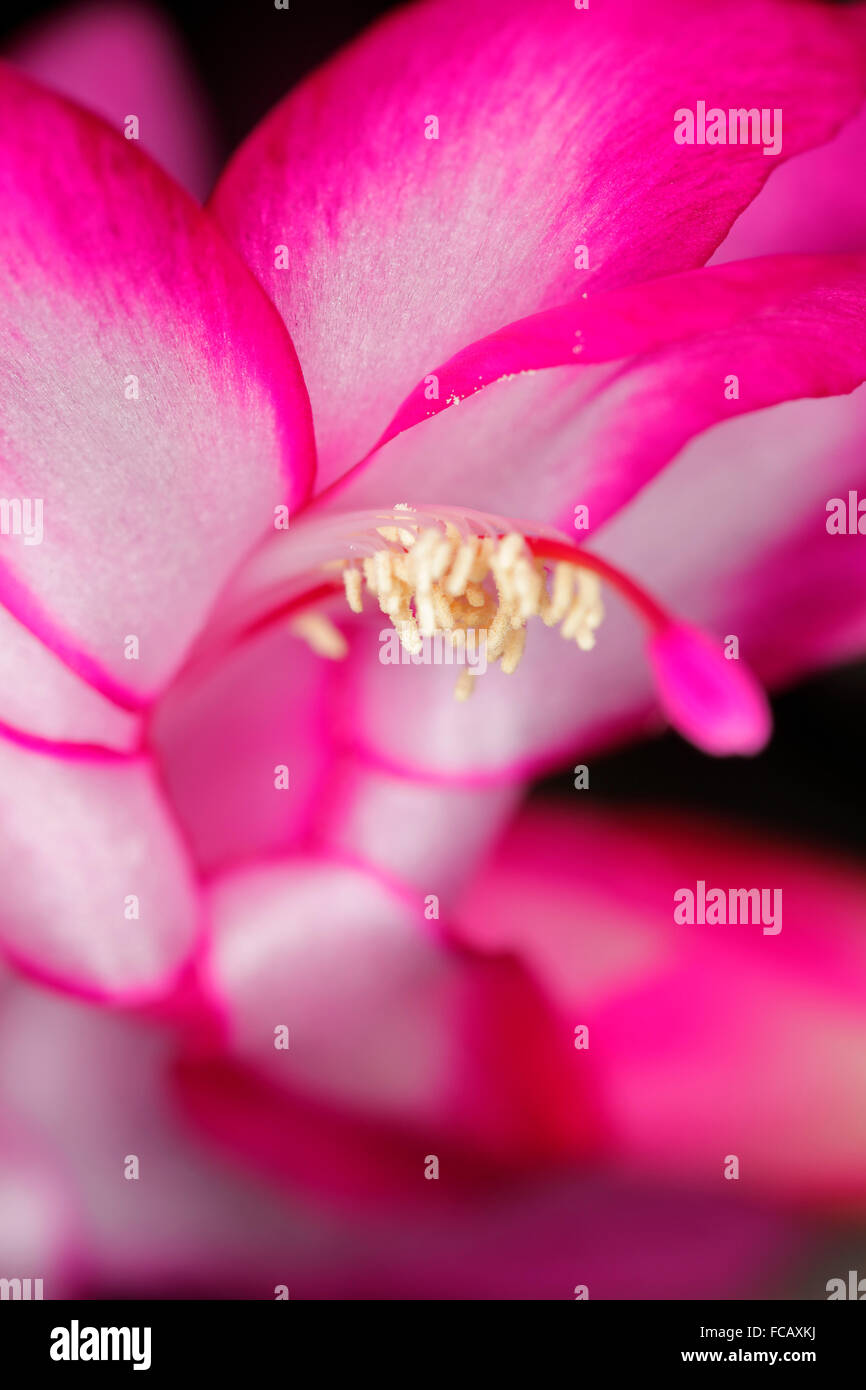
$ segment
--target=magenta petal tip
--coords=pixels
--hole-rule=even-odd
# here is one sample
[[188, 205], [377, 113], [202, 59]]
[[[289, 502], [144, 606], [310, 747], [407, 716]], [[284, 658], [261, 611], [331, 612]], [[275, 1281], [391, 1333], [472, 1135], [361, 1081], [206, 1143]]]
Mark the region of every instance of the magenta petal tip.
[[720, 641], [714, 641], [700, 630], [671, 622], [651, 638], [648, 648], [650, 662], [662, 709], [673, 726], [694, 745], [715, 756], [756, 754], [767, 744], [772, 730], [772, 718], [769, 703], [763, 688], [747, 667], [737, 658], [727, 658]]

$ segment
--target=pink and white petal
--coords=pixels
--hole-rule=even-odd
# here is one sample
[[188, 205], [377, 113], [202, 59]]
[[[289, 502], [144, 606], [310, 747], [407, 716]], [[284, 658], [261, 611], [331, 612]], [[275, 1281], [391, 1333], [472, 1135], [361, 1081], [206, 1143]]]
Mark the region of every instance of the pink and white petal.
[[[772, 688], [834, 662], [861, 654], [866, 646], [866, 559], [857, 537], [828, 535], [826, 501], [858, 488], [866, 496], [862, 444], [866, 431], [866, 389], [847, 397], [792, 402], [733, 420], [695, 439], [661, 474], [593, 537], [593, 549], [640, 581], [676, 613], [718, 637], [737, 636], [741, 658]], [[531, 622], [521, 667], [506, 677], [494, 666], [478, 679], [471, 700], [461, 705], [453, 699], [453, 668], [429, 666], [385, 666], [372, 657], [377, 644], [374, 620], [361, 620], [353, 634], [348, 677], [335, 729], [342, 744], [393, 770], [415, 776], [481, 782], [531, 775], [661, 727], [646, 649], [646, 629], [635, 613], [608, 589], [604, 596], [606, 615], [591, 653], [578, 652], [555, 631]]]
[[[576, 1106], [559, 1104], [571, 1060], [559, 1047], [533, 987], [508, 958], [488, 960], [448, 946], [433, 920], [424, 920], [425, 900], [334, 857], [310, 856], [246, 869], [216, 882], [211, 894], [213, 941], [201, 973], [205, 994], [223, 1011], [226, 1054], [244, 1069], [233, 1086], [218, 1062], [208, 1094], [207, 1063], [195, 1080], [202, 1121], [282, 1180], [313, 1182], [327, 1195], [359, 1193], [391, 1202], [423, 1199], [425, 1154], [451, 1155], [455, 1183], [461, 1189], [480, 1177], [583, 1152], [599, 1142], [597, 1102], [586, 1092]], [[281, 1028], [288, 1029], [289, 1047], [277, 1047]], [[335, 1126], [347, 1141], [335, 1143]]]
[[[696, 438], [633, 502], [599, 530], [593, 548], [613, 563], [625, 566], [670, 608], [718, 638], [721, 652], [725, 639], [736, 637], [740, 657], [769, 689], [777, 689], [831, 664], [861, 656], [866, 647], [866, 561], [855, 536], [835, 536], [826, 531], [829, 498], [848, 499], [849, 489], [864, 491], [863, 442], [866, 437], [866, 386], [847, 396], [790, 402], [731, 421]], [[656, 707], [644, 645], [645, 635], [632, 615], [614, 634], [605, 622], [588, 666], [572, 674], [575, 708], [582, 694], [584, 671], [620, 699], [627, 693], [635, 712]]]
[[862, 250], [866, 244], [866, 189], [858, 173], [866, 162], [866, 105], [854, 119], [847, 123], [832, 141], [777, 167], [755, 200], [742, 213], [711, 260], [712, 264], [781, 252], [848, 252]]
[[[218, 218], [274, 299], [298, 347], [316, 415], [322, 483], [328, 483], [373, 445], [404, 397], [431, 366], [512, 320], [573, 298], [591, 280], [593, 291], [702, 265], [774, 166], [758, 146], [688, 147], [674, 142], [674, 112], [702, 92], [721, 106], [783, 108], [785, 125], [782, 159], [828, 139], [860, 103], [866, 57], [862, 14], [820, 4], [758, 0], [745, 11], [733, 0], [707, 7], [674, 0], [647, 7], [624, 0], [582, 13], [558, 0], [429, 0], [392, 15], [291, 93], [246, 141], [218, 185], [213, 202]], [[575, 271], [575, 245], [589, 247], [590, 271]], [[439, 139], [424, 138], [434, 117]]]
[[131, 752], [139, 746], [142, 734], [140, 717], [112, 702], [77, 675], [4, 608], [0, 607], [0, 733], [21, 743], [66, 751], [76, 744], [84, 751], [91, 746], [119, 752]]
[[[613, 1145], [629, 1168], [713, 1190], [722, 1182], [726, 1155], [738, 1155], [742, 1194], [838, 1208], [866, 1206], [866, 1070], [862, 1064], [866, 1009], [866, 948], [861, 929], [866, 900], [866, 880], [858, 870], [787, 845], [767, 843], [704, 823], [659, 819], [658, 814], [565, 814], [541, 807], [513, 827], [460, 909], [463, 932], [472, 944], [517, 951], [563, 1018], [588, 1027], [591, 1047], [582, 1054], [600, 1082], [614, 1132]], [[762, 924], [677, 925], [673, 916], [675, 892], [700, 880], [709, 888], [756, 887], [782, 890], [781, 931], [766, 935]]]
[[[199, 870], [208, 874], [239, 860], [283, 851], [301, 844], [309, 834], [317, 802], [329, 780], [330, 736], [327, 708], [328, 692], [343, 671], [317, 656], [283, 625], [238, 646], [210, 671], [181, 677], [157, 706], [148, 736], [175, 814], [186, 835]], [[278, 768], [288, 769], [288, 788], [279, 785]]]
[[516, 786], [468, 787], [397, 775], [362, 755], [346, 753], [336, 761], [326, 784], [322, 789], [312, 839], [317, 848], [354, 858], [417, 890], [423, 900], [433, 893], [444, 916], [449, 913], [479, 858], [485, 853], [516, 806], [520, 793]]
[[614, 596], [606, 601], [606, 616], [593, 652], [582, 653], [555, 630], [531, 623], [525, 653], [517, 672], [505, 676], [496, 664], [478, 677], [470, 700], [460, 703], [454, 698], [455, 668], [432, 665], [383, 665], [372, 655], [379, 649], [373, 622], [360, 622], [353, 633], [348, 669], [335, 716], [335, 734], [342, 747], [394, 774], [439, 784], [459, 783], [475, 789], [522, 781], [570, 758], [619, 740], [649, 733], [658, 723], [642, 644], [646, 633], [636, 616]]
[[[44, 534], [39, 545], [10, 533], [2, 542], [0, 600], [72, 668], [123, 705], [150, 698], [176, 670], [224, 581], [255, 540], [272, 525], [275, 504], [300, 502], [310, 481], [312, 447], [307, 398], [293, 349], [272, 307], [202, 211], [141, 152], [94, 117], [43, 91], [5, 65], [0, 72], [0, 186], [5, 210], [0, 248], [9, 270], [0, 306], [0, 327], [7, 343], [0, 373], [0, 488], [5, 496], [44, 505]], [[138, 660], [126, 660], [125, 638], [138, 637]]]
[[[0, 1017], [0, 1088], [13, 1135], [38, 1128], [44, 1158], [49, 1161], [78, 1220], [70, 1246], [76, 1284], [65, 1289], [68, 1297], [224, 1295], [272, 1298], [277, 1283], [293, 1285], [298, 1268], [316, 1267], [316, 1240], [327, 1243], [328, 1232], [314, 1229], [300, 1211], [264, 1193], [208, 1149], [178, 1105], [171, 1079], [174, 1040], [171, 1035], [136, 1021], [53, 997], [22, 984]], [[47, 1198], [33, 1202], [35, 1217], [61, 1232]], [[45, 1297], [57, 1297], [59, 1259], [48, 1262]], [[134, 1154], [139, 1164], [137, 1181], [126, 1178], [128, 1158]]]
[[[309, 1192], [300, 1187], [281, 1199], [233, 1172], [192, 1126], [203, 1104], [189, 1077], [179, 1097], [171, 1084], [170, 1039], [141, 1024], [18, 984], [0, 1012], [0, 1099], [4, 1120], [0, 1162], [0, 1203], [7, 1202], [15, 1219], [2, 1222], [3, 1269], [38, 1272], [45, 1280], [45, 1296], [273, 1296], [276, 1284], [288, 1284], [292, 1298], [366, 1297], [573, 1298], [575, 1282], [588, 1283], [591, 1297], [730, 1297], [733, 1290], [758, 1297], [802, 1246], [802, 1235], [788, 1220], [745, 1204], [654, 1184], [651, 1190], [610, 1177], [538, 1172], [494, 1189], [488, 1178], [482, 1203], [474, 1191], [466, 1203], [442, 1200], [456, 1180], [451, 1155], [410, 1220], [398, 1186], [382, 1192], [384, 1207], [371, 1222], [369, 1206], [311, 1208]], [[358, 1131], [346, 1133], [333, 1124], [319, 1166], [332, 1169], [343, 1140], [357, 1169], [365, 1157]], [[381, 1129], [371, 1160], [387, 1174], [396, 1146], [392, 1135]], [[123, 1177], [129, 1153], [139, 1158], [138, 1181]], [[246, 1138], [241, 1105], [233, 1113], [236, 1137]], [[418, 1186], [417, 1143], [411, 1159]]]
[[199, 922], [198, 894], [184, 848], [163, 805], [161, 793], [147, 759], [45, 756], [0, 739], [0, 869], [5, 887], [0, 917], [0, 948], [13, 963], [51, 985], [87, 997], [130, 1002], [158, 997], [171, 989], [195, 946]]
[[835, 496], [848, 500], [848, 489], [866, 491], [862, 446], [866, 432], [866, 387], [848, 396], [824, 400], [792, 402], [731, 422], [696, 439], [636, 500], [599, 532], [595, 548], [615, 563], [624, 559], [667, 602], [711, 631], [739, 636], [741, 653], [761, 678], [775, 686], [839, 660], [860, 655], [866, 642], [866, 561], [854, 536], [828, 534], [828, 501]]
[[27, 29], [7, 48], [6, 56], [31, 78], [94, 111], [119, 131], [131, 114], [138, 118], [141, 146], [200, 201], [207, 195], [217, 172], [214, 123], [207, 110], [204, 92], [182, 46], [180, 38], [166, 14], [134, 0], [96, 0], [71, 7]]
[[[737, 637], [740, 655], [769, 688], [775, 689], [838, 661], [860, 657], [866, 647], [866, 561], [855, 536], [831, 535], [826, 531], [830, 498], [848, 499], [849, 490], [866, 492], [863, 470], [863, 441], [866, 436], [866, 387], [847, 396], [790, 402], [731, 421], [696, 438], [633, 502], [598, 531], [593, 547], [614, 564], [624, 565], [674, 610], [720, 638]], [[616, 651], [617, 639], [606, 646], [604, 625], [592, 659], [607, 688], [620, 686], [627, 668], [635, 707], [654, 700], [638, 624], [632, 620], [624, 634], [629, 648]], [[610, 676], [604, 668], [611, 657], [617, 665]]]
[[[31, 1297], [54, 1299], [72, 1296], [81, 1273], [79, 1261], [80, 1243], [76, 1209], [63, 1174], [37, 1125], [23, 1123], [20, 1115], [8, 1105], [5, 1095], [0, 1100], [0, 1265], [4, 1278], [31, 1280]], [[36, 1280], [41, 1280], [41, 1293], [37, 1292]]]
[[[465, 506], [552, 522], [571, 531], [575, 505], [587, 506], [592, 530], [622, 506], [694, 436], [724, 420], [793, 398], [833, 395], [851, 391], [866, 378], [866, 351], [860, 326], [866, 304], [866, 256], [774, 256], [690, 272], [599, 295], [529, 317], [465, 348], [435, 371], [439, 397], [430, 401], [424, 381], [411, 393], [382, 437], [383, 447], [362, 462], [323, 501], [330, 509], [392, 505], [397, 498], [456, 501]], [[430, 498], [431, 477], [440, 493]]]
[[[308, 1193], [282, 1199], [238, 1176], [200, 1139], [168, 1083], [167, 1040], [134, 1023], [21, 987], [11, 1008], [0, 1017], [0, 1093], [5, 1122], [0, 1174], [0, 1203], [6, 1196], [15, 1219], [3, 1221], [2, 1268], [41, 1271], [47, 1296], [222, 1296], [272, 1298], [277, 1284], [287, 1284], [292, 1298], [366, 1297], [573, 1298], [575, 1282], [588, 1283], [591, 1297], [730, 1297], [734, 1290], [758, 1296], [802, 1246], [802, 1234], [781, 1216], [684, 1191], [648, 1190], [607, 1178], [543, 1174], [449, 1210], [440, 1191], [454, 1176], [444, 1168], [438, 1184], [424, 1184], [428, 1200], [410, 1221], [391, 1193], [393, 1211], [371, 1221], [368, 1209], [311, 1210]], [[122, 1174], [130, 1151], [139, 1158], [139, 1179], [128, 1182]], [[22, 1143], [33, 1125], [40, 1130], [39, 1148]], [[381, 1136], [381, 1155], [387, 1159], [389, 1144]], [[67, 1208], [74, 1208], [76, 1224], [71, 1230]]]

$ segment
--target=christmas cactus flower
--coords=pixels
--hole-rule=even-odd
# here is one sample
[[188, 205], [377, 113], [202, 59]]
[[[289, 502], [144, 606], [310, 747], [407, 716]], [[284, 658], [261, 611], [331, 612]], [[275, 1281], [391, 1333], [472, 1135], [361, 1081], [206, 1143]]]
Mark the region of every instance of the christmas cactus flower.
[[[141, 1072], [155, 1147], [182, 1145], [164, 1114], [168, 1088], [185, 1121], [283, 1188], [412, 1212], [426, 1161], [451, 1153], [456, 1208], [481, 1184], [557, 1170], [567, 1206], [583, 1164], [601, 1159], [700, 1188], [721, 1144], [753, 1154], [753, 1198], [779, 1187], [794, 1202], [862, 1201], [862, 1132], [824, 1150], [805, 1122], [802, 1093], [781, 1075], [768, 1008], [788, 1036], [815, 1026], [825, 1075], [845, 1042], [824, 1016], [843, 1001], [851, 1036], [863, 1041], [865, 964], [851, 933], [865, 885], [822, 861], [802, 868], [773, 964], [752, 937], [726, 947], [675, 930], [668, 907], [677, 874], [701, 875], [680, 826], [573, 825], [516, 808], [532, 775], [670, 724], [708, 755], [754, 755], [771, 737], [767, 689], [866, 648], [866, 561], [824, 524], [827, 499], [864, 481], [866, 203], [845, 172], [864, 146], [865, 11], [804, 0], [572, 7], [557, 0], [424, 0], [391, 15], [288, 94], [235, 153], [203, 207], [124, 127], [51, 90], [52, 82], [113, 113], [118, 95], [92, 88], [95, 43], [124, 52], [124, 20], [88, 18], [64, 62], [47, 39], [0, 67], [0, 819], [0, 949], [27, 984], [8, 982], [1, 1102], [23, 1135], [2, 1157], [14, 1185], [30, 1172], [35, 1203], [74, 1281], [136, 1282], [107, 1246], [128, 1217], [102, 1215], [80, 1172], [99, 1162], [55, 1130], [43, 1136], [15, 1072], [17, 1028], [58, 1028], [86, 1070], [119, 1039]], [[154, 41], [151, 67], [136, 65], [137, 99], [174, 113], [153, 146], [198, 193], [207, 177], [180, 129], [188, 114]], [[190, 1217], [191, 1254], [134, 1225], [157, 1273], [201, 1281], [211, 1254], [201, 1214]], [[89, 1138], [112, 1164], [137, 1120], [96, 1113]], [[858, 1103], [863, 1080], [849, 1071], [825, 1093], [828, 1129]], [[277, 1282], [266, 1213], [256, 1208], [250, 1269]], [[551, 1241], [543, 1297], [559, 1278], [556, 1200], [539, 1223]], [[811, 931], [819, 881], [837, 895], [821, 944]], [[637, 1041], [646, 1020], [664, 1015], [672, 1026], [650, 1054]], [[584, 1023], [605, 1039], [584, 1066], [571, 1036]], [[431, 1255], [431, 1291], [464, 1278]], [[533, 1238], [517, 1220], [511, 1257], [524, 1266]], [[713, 831], [713, 865], [746, 853]], [[831, 201], [846, 186], [852, 203], [843, 236]], [[183, 1186], [165, 1176], [166, 1212], [184, 1208]], [[507, 1290], [480, 1255], [477, 1281]], [[743, 1097], [732, 1080], [753, 1066], [754, 1089]], [[677, 862], [652, 870], [655, 839]], [[102, 1005], [142, 1016], [107, 1024]], [[769, 851], [754, 875], [782, 873]], [[741, 1214], [760, 1243], [763, 1216]], [[823, 212], [805, 189], [828, 189]]]

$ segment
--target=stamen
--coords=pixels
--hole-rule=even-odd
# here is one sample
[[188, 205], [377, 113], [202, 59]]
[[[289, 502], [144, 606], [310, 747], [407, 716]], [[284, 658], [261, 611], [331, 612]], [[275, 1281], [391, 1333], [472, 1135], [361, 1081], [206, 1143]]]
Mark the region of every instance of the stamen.
[[476, 547], [474, 543], [467, 542], [459, 546], [445, 583], [446, 593], [452, 597], [464, 595], [476, 557]]
[[348, 653], [348, 644], [344, 636], [329, 618], [320, 612], [312, 611], [305, 611], [292, 618], [288, 624], [289, 632], [307, 643], [315, 654], [330, 660], [342, 660]]
[[354, 613], [359, 614], [363, 613], [363, 603], [362, 596], [363, 582], [361, 573], [353, 566], [347, 566], [343, 572], [343, 577], [346, 596], [349, 607]]
[[541, 613], [542, 621], [548, 626], [557, 626], [566, 615], [570, 606], [574, 589], [574, 567], [561, 561], [555, 566], [552, 590], [548, 604], [543, 607]]
[[455, 699], [461, 702], [465, 702], [473, 692], [475, 687], [475, 678], [472, 673], [468, 668], [464, 668], [459, 675], [455, 689]]
[[[363, 559], [361, 569], [351, 560], [342, 571], [347, 600], [352, 611], [362, 611], [362, 586], [378, 599], [380, 609], [395, 625], [407, 650], [416, 655], [422, 648], [422, 637], [473, 630], [485, 645], [487, 661], [499, 661], [503, 672], [510, 675], [518, 668], [526, 643], [526, 623], [538, 615], [549, 625], [562, 621], [561, 634], [584, 650], [592, 648], [603, 613], [597, 576], [581, 567], [579, 552], [552, 567], [533, 553], [525, 536], [513, 529], [504, 534], [474, 534], [468, 530], [474, 518], [453, 514], [433, 516], [403, 506], [379, 520], [380, 549]], [[463, 671], [457, 684], [456, 697], [464, 701], [475, 687], [475, 677]]]
[[[230, 647], [277, 622], [287, 622], [322, 654], [335, 659], [347, 649], [344, 637], [324, 616], [310, 611], [343, 590], [351, 612], [362, 612], [365, 587], [397, 629], [404, 647], [415, 657], [423, 651], [423, 637], [445, 632], [456, 647], [468, 631], [476, 634], [476, 647], [486, 643], [486, 664], [497, 660], [506, 675], [517, 669], [524, 649], [528, 621], [536, 616], [587, 652], [592, 648], [603, 617], [601, 584], [614, 588], [650, 627], [649, 656], [661, 706], [671, 723], [699, 747], [716, 754], [753, 753], [767, 742], [771, 720], [766, 695], [742, 661], [726, 661], [720, 643], [677, 621], [635, 581], [617, 567], [543, 526], [518, 529], [512, 521], [485, 513], [403, 505], [393, 509], [316, 517], [295, 526], [290, 536], [273, 536], [238, 574], [216, 620], [199, 639], [187, 667], [202, 667]], [[455, 693], [461, 701], [469, 697], [481, 672], [463, 668]]]
[[518, 666], [524, 650], [526, 638], [526, 630], [523, 628], [518, 630], [512, 629], [506, 637], [501, 660], [501, 669], [506, 674], [511, 674]]

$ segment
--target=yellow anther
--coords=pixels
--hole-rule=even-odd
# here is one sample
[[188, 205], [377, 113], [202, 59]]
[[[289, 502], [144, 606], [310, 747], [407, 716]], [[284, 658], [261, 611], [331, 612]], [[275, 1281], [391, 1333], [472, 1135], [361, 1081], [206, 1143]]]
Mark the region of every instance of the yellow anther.
[[432, 595], [432, 603], [437, 622], [442, 629], [450, 630], [454, 625], [454, 617], [451, 605], [447, 597], [439, 586], [435, 586]]
[[327, 616], [320, 612], [308, 611], [299, 614], [289, 621], [288, 626], [293, 635], [306, 642], [315, 654], [330, 660], [339, 660], [347, 656], [348, 646], [345, 637]]
[[445, 582], [445, 591], [454, 598], [460, 596], [465, 592], [476, 556], [476, 547], [474, 543], [463, 543], [458, 549]]
[[474, 585], [479, 585], [484, 581], [490, 571], [491, 561], [494, 550], [494, 541], [489, 537], [485, 537], [477, 544], [476, 556], [470, 572], [470, 582]]
[[376, 580], [377, 568], [373, 557], [368, 557], [363, 560], [362, 566], [364, 581], [370, 591], [375, 594], [377, 591], [377, 584]]
[[433, 580], [437, 581], [442, 579], [449, 568], [454, 551], [454, 541], [449, 538], [443, 538], [433, 551], [431, 562], [431, 573]]
[[555, 626], [562, 621], [568, 611], [573, 597], [576, 572], [574, 567], [561, 561], [555, 566], [549, 604], [546, 611], [542, 613], [542, 620], [548, 626]]
[[542, 590], [544, 586], [543, 572], [536, 568], [530, 560], [521, 556], [515, 563], [513, 571], [514, 586], [518, 602], [519, 614], [525, 619], [538, 614]]
[[363, 606], [362, 593], [363, 581], [361, 572], [353, 566], [347, 566], [343, 572], [343, 578], [346, 596], [350, 610], [358, 614], [363, 613]]
[[524, 651], [526, 639], [526, 629], [522, 628], [518, 630], [512, 629], [507, 635], [501, 660], [501, 668], [504, 674], [511, 674], [516, 670]]
[[402, 645], [411, 655], [418, 655], [423, 649], [422, 637], [417, 624], [411, 614], [407, 609], [398, 616], [394, 623]]
[[436, 630], [436, 612], [431, 592], [416, 593], [415, 606], [419, 629], [425, 635], [433, 635]]
[[454, 692], [455, 699], [461, 702], [465, 702], [474, 691], [476, 677], [473, 676], [468, 668], [464, 668], [459, 675]]
[[[532, 553], [524, 537], [515, 531], [501, 538], [486, 536], [466, 539], [451, 523], [416, 528], [388, 525], [377, 528], [383, 539], [392, 542], [361, 563], [348, 563], [343, 574], [347, 600], [352, 611], [361, 612], [363, 587], [377, 596], [380, 607], [397, 628], [404, 647], [414, 655], [425, 649], [424, 640], [440, 633], [473, 632], [485, 648], [487, 663], [499, 661], [503, 672], [510, 674], [517, 668], [525, 647], [527, 621], [538, 615], [547, 626], [561, 625], [562, 635], [587, 651], [595, 644], [595, 631], [603, 617], [598, 576], [577, 564], [560, 562], [548, 567]], [[470, 668], [462, 670], [455, 694], [463, 701], [471, 694], [477, 677]]]
[[509, 602], [501, 602], [488, 632], [487, 641], [487, 648], [488, 660], [497, 660], [504, 650], [506, 639], [511, 629], [512, 620], [516, 612], [513, 604]]

